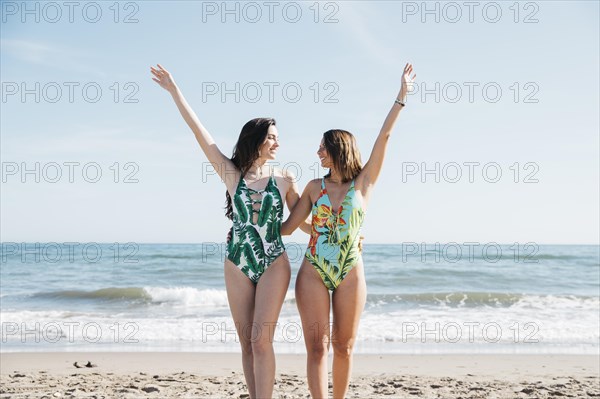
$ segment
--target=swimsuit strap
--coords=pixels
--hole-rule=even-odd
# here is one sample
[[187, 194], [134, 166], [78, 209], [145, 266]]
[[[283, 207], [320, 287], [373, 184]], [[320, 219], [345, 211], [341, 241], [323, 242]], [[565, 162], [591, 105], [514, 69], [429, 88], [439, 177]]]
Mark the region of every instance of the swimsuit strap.
[[353, 179], [347, 193], [347, 196], [351, 198], [354, 198], [355, 194], [355, 189], [354, 191], [355, 185], [355, 179]]
[[[271, 182], [272, 180], [276, 187], [277, 186], [275, 177], [274, 172], [274, 167], [270, 166], [270, 180]], [[267, 188], [268, 186], [270, 184], [267, 184]]]

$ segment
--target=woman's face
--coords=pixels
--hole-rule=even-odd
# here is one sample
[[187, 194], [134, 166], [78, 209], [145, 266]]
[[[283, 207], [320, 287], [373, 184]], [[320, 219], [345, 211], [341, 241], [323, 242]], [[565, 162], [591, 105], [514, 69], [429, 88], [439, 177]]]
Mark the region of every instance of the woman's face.
[[332, 161], [326, 149], [324, 144], [324, 140], [322, 138], [319, 148], [317, 152], [317, 154], [321, 162], [321, 166], [324, 168], [328, 168], [332, 169], [333, 165]]
[[264, 159], [269, 160], [274, 160], [276, 157], [276, 153], [279, 146], [278, 138], [278, 134], [276, 126], [271, 125], [268, 130], [267, 136], [264, 142], [259, 149], [259, 156]]

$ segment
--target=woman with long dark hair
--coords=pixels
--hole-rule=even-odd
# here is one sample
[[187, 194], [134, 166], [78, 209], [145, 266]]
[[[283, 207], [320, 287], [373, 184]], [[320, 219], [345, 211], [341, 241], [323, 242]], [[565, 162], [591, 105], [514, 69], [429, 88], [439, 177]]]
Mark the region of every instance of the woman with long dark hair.
[[[312, 228], [310, 241], [296, 280], [296, 301], [300, 313], [307, 352], [307, 370], [309, 390], [313, 398], [326, 398], [328, 390], [327, 375], [327, 356], [330, 342], [334, 350], [333, 371], [333, 398], [344, 398], [348, 389], [352, 363], [352, 353], [361, 314], [366, 301], [366, 287], [360, 245], [360, 231], [369, 199], [382, 167], [389, 139], [396, 121], [405, 104], [406, 98], [416, 76], [412, 76], [412, 65], [407, 63], [403, 72], [401, 89], [383, 124], [368, 161], [363, 167], [355, 138], [350, 132], [339, 129], [330, 130], [324, 133], [317, 153], [322, 167], [330, 169], [323, 179], [316, 179], [309, 182], [289, 218], [282, 224], [282, 235], [291, 234], [312, 212]], [[330, 307], [333, 311], [333, 324], [330, 330]]]
[[219, 149], [211, 136], [188, 104], [168, 71], [158, 64], [157, 68], [151, 67], [154, 81], [170, 93], [184, 119], [193, 132], [203, 151], [225, 184], [227, 201], [226, 216], [234, 222], [228, 241], [224, 271], [228, 299], [232, 315], [241, 344], [243, 369], [249, 392], [251, 398], [272, 398], [275, 375], [275, 359], [272, 345], [274, 330], [289, 285], [291, 268], [280, 233], [284, 202], [290, 210], [300, 198], [294, 177], [280, 170], [270, 169], [266, 162], [275, 159], [279, 144], [275, 119], [259, 118], [251, 120], [243, 126], [231, 158], [226, 157]]

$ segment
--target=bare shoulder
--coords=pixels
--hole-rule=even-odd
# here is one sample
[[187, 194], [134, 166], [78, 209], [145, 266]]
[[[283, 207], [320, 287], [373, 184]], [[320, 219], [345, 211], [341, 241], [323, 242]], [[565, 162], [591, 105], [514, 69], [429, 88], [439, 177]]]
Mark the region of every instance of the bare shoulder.
[[306, 184], [305, 191], [310, 194], [311, 200], [314, 200], [320, 193], [322, 180], [320, 179], [314, 179], [310, 181]]
[[307, 187], [309, 186], [312, 188], [316, 188], [320, 189], [322, 180], [321, 178], [316, 178], [318, 179], [313, 179], [307, 183]]
[[296, 179], [295, 175], [287, 170], [285, 170], [278, 168], [273, 167], [272, 171], [272, 175], [276, 178], [278, 183], [280, 183], [288, 185], [292, 185], [296, 183]]

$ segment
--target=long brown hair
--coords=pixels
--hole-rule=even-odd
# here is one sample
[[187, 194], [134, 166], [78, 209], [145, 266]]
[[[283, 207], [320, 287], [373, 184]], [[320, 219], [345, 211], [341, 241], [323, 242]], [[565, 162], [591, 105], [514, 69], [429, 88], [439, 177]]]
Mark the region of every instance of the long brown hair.
[[[339, 129], [332, 129], [324, 133], [323, 137], [324, 145], [336, 169], [340, 175], [344, 183], [351, 181], [359, 175], [362, 170], [362, 165], [360, 153], [358, 149], [355, 137], [350, 132]], [[325, 177], [331, 177], [331, 168], [328, 173]]]
[[[231, 161], [240, 172], [242, 177], [246, 174], [253, 164], [259, 157], [259, 151], [260, 147], [265, 141], [267, 137], [269, 127], [277, 125], [275, 119], [271, 118], [256, 118], [247, 122], [243, 127], [233, 151]], [[226, 207], [225, 215], [232, 220], [233, 216], [232, 202], [230, 194], [226, 190]]]

